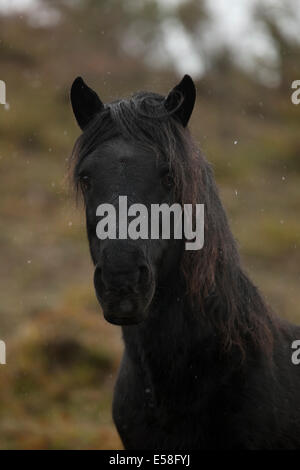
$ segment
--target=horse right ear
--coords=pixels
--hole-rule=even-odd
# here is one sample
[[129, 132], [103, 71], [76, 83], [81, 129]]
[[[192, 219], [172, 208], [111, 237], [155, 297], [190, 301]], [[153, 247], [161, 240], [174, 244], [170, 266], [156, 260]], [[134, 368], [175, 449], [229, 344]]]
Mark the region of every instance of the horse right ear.
[[164, 106], [167, 111], [178, 119], [184, 127], [186, 127], [192, 113], [194, 107], [196, 96], [196, 89], [194, 83], [192, 79], [189, 75], [185, 75], [179, 84], [174, 87], [169, 93], [165, 100]]
[[104, 106], [97, 93], [87, 86], [81, 77], [77, 77], [74, 81], [72, 85], [70, 94], [71, 102], [74, 114], [78, 124], [83, 131], [95, 115], [103, 110]]

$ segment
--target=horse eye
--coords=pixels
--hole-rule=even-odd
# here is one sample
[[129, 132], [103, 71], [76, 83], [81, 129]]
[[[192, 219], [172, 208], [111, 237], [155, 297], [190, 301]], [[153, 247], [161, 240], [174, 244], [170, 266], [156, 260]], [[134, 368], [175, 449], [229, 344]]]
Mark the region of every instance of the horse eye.
[[80, 176], [80, 185], [83, 192], [84, 192], [90, 189], [91, 185], [90, 177], [86, 175], [82, 175], [84, 176]]
[[172, 175], [168, 172], [167, 173], [163, 175], [162, 179], [162, 183], [165, 188], [170, 190], [174, 183]]

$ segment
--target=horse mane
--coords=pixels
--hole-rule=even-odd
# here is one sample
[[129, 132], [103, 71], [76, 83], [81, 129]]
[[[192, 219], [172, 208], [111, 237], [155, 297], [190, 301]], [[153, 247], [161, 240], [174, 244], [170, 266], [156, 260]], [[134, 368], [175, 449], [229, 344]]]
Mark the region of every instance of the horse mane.
[[237, 347], [244, 357], [248, 346], [253, 346], [268, 355], [272, 350], [273, 336], [272, 327], [276, 322], [257, 289], [242, 270], [237, 246], [230, 229], [225, 211], [220, 200], [215, 182], [212, 168], [195, 144], [188, 129], [184, 127], [164, 109], [164, 96], [147, 92], [135, 93], [129, 100], [124, 99], [105, 105], [105, 109], [94, 117], [86, 129], [76, 141], [71, 158], [74, 180], [77, 186], [77, 170], [82, 160], [100, 144], [121, 134], [125, 139], [137, 142], [143, 147], [152, 149], [156, 155], [166, 157], [174, 178], [174, 187], [177, 201], [183, 204], [203, 203], [205, 208], [205, 239], [203, 249], [196, 251], [184, 251], [181, 260], [181, 272], [185, 281], [187, 298], [193, 310], [201, 312], [218, 329], [225, 350], [229, 351], [233, 347]]

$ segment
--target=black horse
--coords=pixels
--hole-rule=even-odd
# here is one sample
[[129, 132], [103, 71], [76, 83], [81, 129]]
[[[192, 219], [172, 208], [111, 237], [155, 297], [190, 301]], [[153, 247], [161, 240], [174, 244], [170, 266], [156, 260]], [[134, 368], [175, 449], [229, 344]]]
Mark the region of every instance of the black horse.
[[[140, 92], [131, 97], [106, 104], [78, 77], [72, 85], [71, 100], [74, 113], [82, 132], [75, 145], [72, 156], [72, 169], [77, 187], [81, 186], [86, 208], [87, 230], [91, 254], [95, 267], [94, 286], [105, 317], [110, 322], [122, 326], [125, 348], [114, 394], [113, 415], [116, 426], [126, 449], [271, 449], [300, 448], [300, 367], [292, 362], [292, 342], [300, 337], [300, 328], [275, 316], [265, 304], [260, 294], [241, 267], [238, 251], [216, 188], [211, 167], [196, 147], [186, 127], [194, 106], [196, 92], [192, 79], [187, 75], [166, 97], [148, 92]], [[96, 211], [98, 204], [109, 203], [116, 206], [119, 195], [126, 195], [130, 203], [141, 203], [148, 207], [152, 204], [171, 203], [205, 204], [205, 242], [202, 250], [186, 251], [183, 239], [113, 239], [99, 240], [96, 234], [97, 217]]]

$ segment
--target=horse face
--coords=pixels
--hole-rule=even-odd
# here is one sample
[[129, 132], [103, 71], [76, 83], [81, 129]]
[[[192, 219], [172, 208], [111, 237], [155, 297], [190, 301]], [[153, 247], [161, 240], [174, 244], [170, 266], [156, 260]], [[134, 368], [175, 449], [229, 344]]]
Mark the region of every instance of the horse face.
[[[77, 170], [85, 201], [87, 229], [91, 255], [95, 265], [94, 283], [97, 297], [102, 307], [105, 318], [112, 323], [121, 325], [138, 323], [146, 317], [158, 283], [163, 281], [162, 277], [168, 275], [176, 258], [178, 240], [151, 239], [151, 204], [173, 203], [174, 199], [171, 176], [168, 165], [149, 150], [144, 149], [133, 143], [118, 137], [100, 145], [93, 153], [84, 158]], [[131, 239], [129, 225], [136, 218], [129, 214], [134, 204], [142, 204], [147, 213], [144, 226], [143, 238]], [[101, 208], [107, 210], [108, 204], [112, 212], [111, 227], [105, 226], [112, 236], [104, 235], [104, 240], [99, 225]], [[120, 197], [127, 198], [127, 214], [120, 214]], [[124, 234], [124, 215], [126, 216], [125, 229], [125, 239], [120, 239], [122, 230]], [[123, 222], [123, 229], [119, 226]]]
[[[91, 255], [95, 265], [94, 283], [97, 296], [107, 320], [116, 324], [137, 324], [146, 317], [157, 287], [170, 282], [170, 275], [179, 267], [180, 247], [181, 239], [175, 240], [170, 226], [170, 237], [153, 237], [150, 229], [152, 222], [151, 207], [165, 203], [169, 206], [176, 202], [169, 165], [162, 151], [154, 151], [149, 148], [157, 148], [153, 128], [149, 127], [146, 140], [151, 136], [154, 145], [142, 146], [135, 141], [136, 136], [131, 132], [131, 138], [126, 140], [117, 133], [104, 140], [103, 117], [112, 106], [105, 106], [96, 93], [85, 84], [80, 76], [73, 83], [71, 90], [71, 101], [75, 117], [82, 130], [86, 145], [84, 156], [76, 166], [75, 175], [82, 187], [86, 208], [87, 229]], [[186, 127], [193, 109], [196, 92], [192, 79], [186, 75], [169, 93], [166, 98], [155, 95], [163, 114], [174, 118], [181, 127]], [[130, 217], [120, 217], [120, 197], [127, 198], [128, 208], [136, 204], [142, 204], [147, 213], [143, 212], [144, 229], [147, 228], [140, 237], [129, 235]], [[104, 215], [103, 207], [115, 208], [117, 217], [110, 219], [109, 236], [102, 237], [103, 226], [99, 228], [99, 215]], [[101, 143], [94, 145], [91, 136], [94, 132], [95, 136], [102, 135]], [[101, 127], [96, 126], [100, 115]], [[130, 125], [130, 117], [124, 120]], [[124, 224], [126, 230], [127, 236], [124, 236]]]

